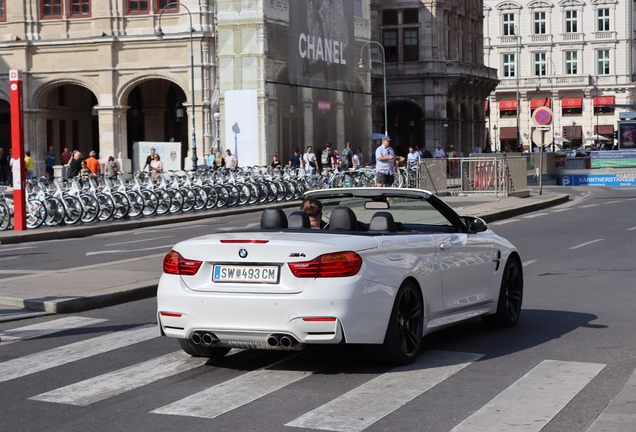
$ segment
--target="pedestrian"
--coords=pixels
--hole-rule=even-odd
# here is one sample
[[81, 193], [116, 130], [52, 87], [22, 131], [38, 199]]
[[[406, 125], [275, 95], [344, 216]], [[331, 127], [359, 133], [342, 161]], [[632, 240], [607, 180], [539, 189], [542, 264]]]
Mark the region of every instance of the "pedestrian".
[[53, 167], [55, 163], [56, 157], [56, 152], [55, 154], [54, 149], [51, 145], [48, 149], [48, 152], [45, 152], [45, 160], [46, 174], [49, 180], [53, 178], [54, 176], [54, 171]]
[[96, 154], [97, 155], [95, 151], [90, 151], [88, 160], [86, 158], [87, 167], [91, 170], [92, 174], [97, 175], [101, 174], [101, 166], [99, 162], [96, 158]]
[[445, 158], [446, 156], [446, 154], [442, 148], [441, 144], [440, 146], [439, 144], [437, 148], [434, 152], [434, 158]]
[[108, 175], [110, 177], [115, 177], [119, 171], [119, 167], [117, 162], [115, 161], [113, 156], [109, 156], [108, 160], [104, 165], [104, 173]]
[[281, 165], [280, 163], [277, 155], [275, 155], [272, 157], [272, 161], [270, 165], [270, 171], [274, 172], [275, 171], [280, 171], [281, 169]]
[[332, 145], [331, 141], [326, 143], [326, 148], [322, 151], [321, 156], [321, 161], [322, 169], [326, 171], [331, 170], [333, 166], [333, 162], [334, 152], [332, 149]]
[[353, 165], [354, 170], [360, 166], [361, 166], [361, 161], [360, 156], [358, 153], [354, 153], [353, 160], [352, 159]]
[[409, 146], [409, 152], [407, 155], [407, 164], [410, 166], [417, 166], [419, 163], [421, 158], [419, 152], [417, 152], [413, 146]]
[[334, 153], [333, 164], [333, 168], [340, 171], [341, 165], [341, 156], [339, 151], [335, 150]]
[[227, 149], [226, 152], [227, 155], [225, 159], [225, 167], [231, 170], [235, 170], [238, 166], [238, 159], [232, 153], [230, 149]]
[[25, 179], [28, 180], [32, 179], [33, 177], [34, 161], [31, 157], [31, 155], [30, 151], [26, 151], [24, 161], [26, 174], [25, 175]]
[[454, 145], [450, 145], [449, 148], [448, 159], [448, 168], [451, 175], [454, 175], [456, 167], [456, 163], [457, 153], [455, 152]]
[[288, 167], [293, 170], [298, 169], [300, 168], [301, 158], [298, 147], [295, 147], [291, 156], [290, 155]]
[[72, 158], [72, 154], [69, 150], [68, 148], [64, 148], [64, 150], [61, 155], [60, 158], [62, 166], [63, 165], [67, 165], [68, 163]]
[[151, 146], [150, 153], [147, 157], [144, 165], [141, 171], [145, 171], [147, 167], [150, 169], [150, 165], [153, 160], [154, 162], [154, 155], [156, 154], [156, 150], [153, 146], [152, 148]]
[[474, 153], [480, 154], [482, 153], [482, 149], [479, 143], [478, 143], [475, 148]]
[[364, 163], [362, 150], [361, 147], [356, 147], [356, 155], [358, 156], [359, 164], [360, 165], [362, 165]]
[[68, 169], [68, 177], [73, 178], [80, 174], [81, 166], [81, 162], [85, 160], [81, 152], [76, 150], [72, 153], [73, 157], [69, 161], [67, 165]]
[[313, 152], [313, 148], [310, 146], [308, 146], [304, 155], [303, 154], [304, 169], [307, 175], [313, 175], [318, 168], [318, 164], [316, 156]]
[[221, 151], [217, 151], [214, 161], [213, 167], [216, 168], [221, 168], [225, 167], [225, 160]]
[[384, 136], [381, 145], [377, 148], [375, 153], [376, 165], [376, 179], [378, 187], [389, 187], [393, 184], [394, 178], [395, 153], [390, 146], [391, 142], [391, 138], [388, 136]]
[[155, 153], [154, 157], [154, 160], [152, 161], [150, 165], [151, 169], [151, 176], [153, 180], [157, 180], [161, 175], [163, 171], [163, 164], [160, 159], [161, 159], [159, 155]]
[[90, 178], [93, 173], [92, 172], [88, 166], [87, 161], [85, 160], [81, 160], [80, 165], [80, 169], [79, 173], [80, 179], [81, 184], [84, 184], [89, 181]]
[[353, 167], [353, 157], [355, 153], [352, 149], [352, 144], [351, 142], [347, 142], [345, 148], [342, 152], [341, 157], [341, 166], [343, 170], [348, 170], [348, 169]]
[[433, 156], [429, 150], [427, 150], [424, 146], [422, 153], [422, 158], [433, 158]]

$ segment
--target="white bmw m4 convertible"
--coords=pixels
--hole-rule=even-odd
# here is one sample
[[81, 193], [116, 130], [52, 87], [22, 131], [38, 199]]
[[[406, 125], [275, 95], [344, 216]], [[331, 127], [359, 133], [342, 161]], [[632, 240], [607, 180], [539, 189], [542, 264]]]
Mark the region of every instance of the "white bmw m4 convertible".
[[[299, 350], [313, 344], [362, 344], [377, 345], [383, 356], [394, 364], [409, 364], [418, 355], [424, 335], [477, 316], [490, 326], [513, 327], [520, 317], [523, 292], [522, 265], [518, 251], [511, 243], [491, 232], [481, 218], [460, 216], [438, 197], [424, 190], [383, 188], [347, 188], [312, 191], [304, 195], [316, 213], [294, 211], [288, 216], [279, 207], [263, 210], [260, 228], [211, 234], [178, 243], [165, 257], [158, 289], [158, 323], [162, 335], [177, 338], [183, 350], [193, 356], [222, 357], [232, 348]], [[312, 219], [320, 222], [321, 227], [312, 229]]]

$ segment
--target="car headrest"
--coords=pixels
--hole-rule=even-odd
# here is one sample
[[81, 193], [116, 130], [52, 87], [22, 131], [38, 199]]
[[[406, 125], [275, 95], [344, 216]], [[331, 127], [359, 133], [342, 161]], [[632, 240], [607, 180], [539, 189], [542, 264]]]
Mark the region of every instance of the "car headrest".
[[338, 230], [348, 230], [357, 231], [357, 219], [355, 213], [350, 208], [346, 207], [336, 207], [331, 213], [329, 220], [329, 229]]
[[388, 212], [376, 212], [372, 218], [369, 227], [368, 231], [377, 231], [396, 232], [396, 225], [393, 218], [392, 214]]
[[288, 218], [288, 228], [311, 228], [311, 224], [309, 216], [306, 212], [302, 211], [295, 211], [290, 214]]
[[267, 229], [288, 228], [288, 221], [286, 216], [283, 210], [279, 208], [268, 208], [263, 211], [261, 219], [261, 229]]

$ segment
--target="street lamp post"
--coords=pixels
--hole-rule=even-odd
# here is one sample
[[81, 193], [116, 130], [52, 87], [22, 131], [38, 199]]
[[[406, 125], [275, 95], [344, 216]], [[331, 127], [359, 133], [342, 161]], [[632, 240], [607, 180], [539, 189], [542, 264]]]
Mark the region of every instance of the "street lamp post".
[[386, 79], [385, 58], [385, 54], [384, 47], [379, 42], [375, 41], [369, 41], [365, 43], [361, 49], [361, 58], [358, 64], [360, 68], [364, 67], [364, 62], [362, 58], [362, 52], [366, 46], [372, 43], [377, 44], [381, 48], [382, 52], [383, 76], [384, 103], [384, 111], [385, 135], [388, 135], [388, 127], [387, 104]]
[[[519, 69], [520, 61], [520, 47], [519, 40], [518, 27], [515, 23], [514, 27], [515, 31], [514, 39], [515, 37], [516, 45], [515, 67], [516, 87], [516, 100], [517, 104], [516, 117], [517, 139], [517, 149], [521, 148], [520, 131], [520, 100], [519, 79], [520, 67]], [[520, 149], [523, 151], [523, 148]]]
[[195, 110], [195, 103], [194, 98], [195, 94], [194, 75], [194, 57], [193, 34], [194, 30], [192, 24], [192, 14], [188, 7], [179, 2], [172, 2], [167, 4], [161, 9], [158, 20], [158, 29], [154, 35], [160, 40], [165, 36], [161, 28], [161, 21], [162, 15], [167, 8], [174, 6], [184, 7], [188, 13], [190, 26], [190, 53], [191, 85], [191, 106], [192, 128], [192, 169], [196, 170], [198, 165], [198, 161], [196, 143], [196, 133]]
[[217, 106], [217, 110], [214, 114], [214, 117], [216, 121], [217, 131], [217, 140], [216, 138], [217, 146], [217, 152], [220, 152], [220, 123], [221, 115], [220, 110]]

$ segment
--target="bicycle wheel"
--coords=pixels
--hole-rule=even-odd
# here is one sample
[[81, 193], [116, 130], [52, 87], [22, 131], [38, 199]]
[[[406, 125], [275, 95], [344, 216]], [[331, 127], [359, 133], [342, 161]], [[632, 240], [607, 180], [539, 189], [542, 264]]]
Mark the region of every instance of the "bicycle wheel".
[[295, 183], [295, 190], [294, 199], [299, 199], [302, 197], [306, 190], [306, 185], [303, 181], [299, 180], [298, 179]]
[[46, 207], [47, 212], [47, 216], [44, 223], [48, 226], [56, 226], [60, 224], [64, 218], [64, 207], [61, 201], [53, 196], [48, 196], [44, 202]]
[[172, 199], [168, 191], [160, 189], [155, 192], [158, 200], [156, 212], [157, 215], [163, 215], [170, 211], [172, 204]]
[[98, 218], [100, 221], [104, 221], [108, 220], [113, 217], [115, 210], [115, 204], [113, 198], [103, 193], [99, 193], [96, 195], [99, 205], [99, 213]]
[[227, 204], [228, 207], [235, 206], [238, 202], [240, 193], [238, 188], [234, 185], [229, 184], [225, 186], [228, 190], [229, 194], [229, 198]]
[[41, 201], [34, 199], [29, 199], [26, 204], [26, 226], [30, 229], [34, 229], [40, 227], [44, 223], [47, 214], [45, 205]]
[[65, 224], [72, 225], [78, 223], [81, 219], [83, 212], [82, 205], [79, 199], [73, 196], [69, 195], [65, 195], [62, 199], [65, 211], [64, 220]]
[[179, 189], [183, 196], [183, 204], [182, 211], [187, 212], [191, 211], [194, 207], [196, 202], [196, 196], [194, 191], [189, 188], [183, 187]]
[[294, 199], [293, 198], [295, 194], [295, 187], [294, 182], [290, 181], [285, 181], [285, 186], [286, 190], [285, 197], [285, 201], [290, 201], [288, 200]]
[[248, 203], [250, 198], [251, 194], [250, 188], [245, 184], [240, 184], [236, 186], [239, 192], [238, 206], [239, 205], [244, 205]]
[[258, 182], [257, 185], [259, 191], [258, 202], [259, 203], [264, 203], [268, 201], [269, 189], [267, 185], [263, 182]]
[[208, 196], [205, 190], [201, 187], [197, 186], [194, 186], [191, 188], [195, 195], [195, 199], [194, 208], [196, 210], [200, 210], [206, 207], [207, 202], [208, 200]]
[[79, 198], [82, 206], [83, 211], [81, 217], [81, 221], [84, 223], [89, 223], [94, 222], [98, 218], [100, 210], [99, 209], [99, 204], [97, 199], [91, 195], [85, 194], [81, 194]]
[[128, 213], [128, 217], [135, 218], [141, 216], [143, 212], [145, 205], [144, 199], [141, 193], [136, 191], [130, 190], [126, 194], [130, 202], [130, 209]]
[[216, 190], [218, 198], [216, 205], [216, 207], [221, 208], [227, 205], [230, 198], [230, 195], [228, 190], [225, 186], [219, 185], [218, 185], [213, 188]]
[[208, 198], [205, 207], [206, 209], [210, 209], [215, 207], [219, 198], [219, 196], [216, 188], [212, 186], [206, 185], [207, 186], [203, 186], [203, 188], [206, 192]]
[[128, 215], [130, 208], [130, 201], [125, 195], [120, 192], [112, 192], [111, 196], [115, 204], [115, 210], [113, 216], [116, 219], [121, 219]]
[[276, 182], [277, 189], [276, 196], [276, 202], [280, 202], [284, 200], [287, 192], [286, 191], [286, 184], [283, 182]]
[[248, 201], [248, 204], [253, 204], [257, 202], [259, 198], [260, 192], [259, 188], [258, 187], [255, 183], [247, 183], [247, 185], [250, 191], [250, 197]]
[[276, 183], [271, 181], [267, 181], [266, 184], [268, 191], [267, 202], [269, 203], [275, 201], [278, 193], [278, 187]]
[[11, 217], [9, 208], [6, 203], [2, 200], [1, 202], [0, 200], [0, 231], [8, 230], [7, 229], [10, 224]]
[[166, 191], [170, 194], [171, 201], [171, 205], [168, 211], [172, 214], [180, 212], [183, 207], [184, 202], [184, 198], [183, 194], [179, 189], [170, 188]]
[[155, 214], [157, 212], [159, 204], [159, 199], [157, 194], [153, 191], [146, 189], [141, 189], [140, 193], [141, 193], [144, 202], [143, 215], [148, 216]]

